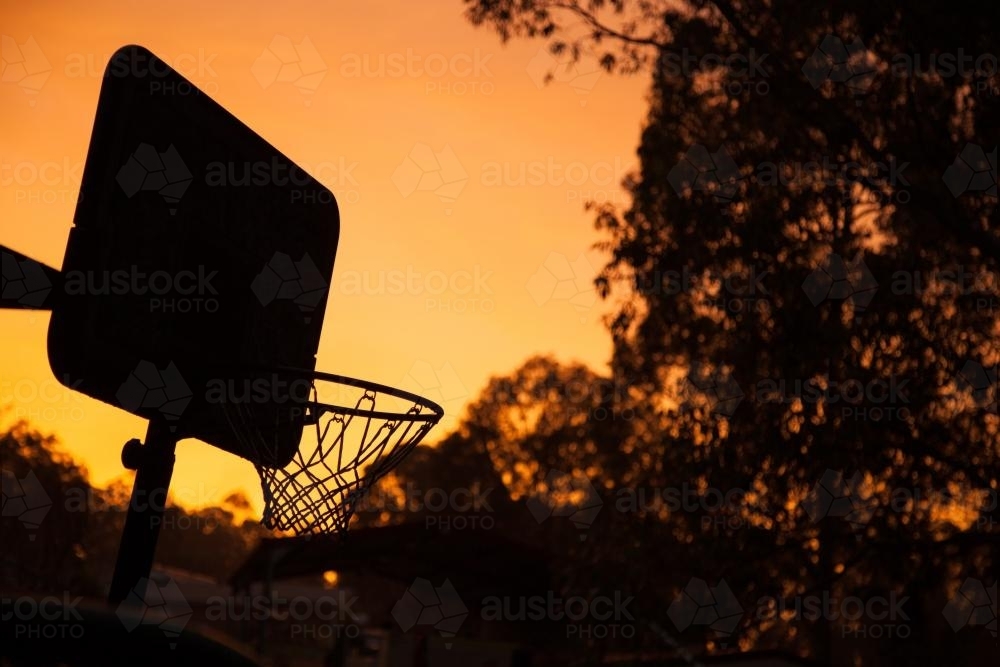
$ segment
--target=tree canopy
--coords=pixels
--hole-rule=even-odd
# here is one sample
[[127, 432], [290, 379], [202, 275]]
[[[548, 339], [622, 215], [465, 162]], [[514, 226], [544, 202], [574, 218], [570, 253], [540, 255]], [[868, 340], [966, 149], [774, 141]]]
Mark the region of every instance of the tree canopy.
[[[694, 651], [776, 646], [838, 662], [858, 657], [901, 661], [952, 657], [973, 649], [953, 632], [940, 633], [942, 606], [965, 580], [994, 582], [1000, 420], [996, 408], [1000, 290], [1000, 237], [996, 225], [997, 27], [983, 17], [939, 1], [899, 7], [852, 1], [831, 6], [783, 2], [465, 0], [469, 19], [506, 39], [541, 39], [557, 54], [597, 58], [610, 73], [650, 76], [650, 109], [638, 151], [641, 167], [626, 183], [633, 197], [629, 207], [593, 206], [600, 244], [611, 256], [597, 286], [615, 309], [607, 324], [615, 343], [612, 377], [584, 379], [612, 392], [590, 391], [595, 403], [578, 400], [578, 370], [538, 359], [491, 385], [472, 411], [466, 436], [483, 444], [515, 497], [523, 475], [542, 485], [550, 469], [582, 471], [606, 498], [645, 490], [696, 489], [693, 507], [643, 504], [593, 525], [605, 537], [573, 552], [580, 580], [643, 590], [649, 624], [673, 629], [665, 601], [683, 598], [696, 579], [727, 587], [745, 612], [735, 629], [696, 624], [675, 637]], [[905, 598], [910, 637], [860, 641], [856, 623], [828, 618], [818, 623], [753, 607], [762, 599], [774, 605], [825, 593], [839, 599]], [[728, 499], [720, 508], [704, 501], [715, 493]], [[597, 419], [610, 411], [628, 419]]]

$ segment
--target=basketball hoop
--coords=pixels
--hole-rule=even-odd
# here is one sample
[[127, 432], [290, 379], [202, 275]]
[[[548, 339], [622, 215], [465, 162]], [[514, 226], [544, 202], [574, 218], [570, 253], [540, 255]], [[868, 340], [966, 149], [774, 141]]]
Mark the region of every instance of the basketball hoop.
[[[127, 44], [112, 55], [105, 70], [74, 218], [60, 272], [0, 245], [4, 284], [0, 308], [51, 309], [47, 343], [50, 368], [66, 387], [147, 420], [145, 440], [131, 439], [122, 449], [122, 464], [136, 473], [108, 597], [113, 604], [145, 591], [143, 581], [150, 576], [174, 465], [176, 442], [191, 437], [252, 462], [259, 472], [265, 501], [263, 525], [299, 535], [343, 533], [367, 490], [399, 463], [444, 415], [440, 406], [419, 396], [378, 384], [314, 371], [340, 236], [340, 214], [334, 193], [146, 48]], [[199, 294], [211, 294], [215, 307], [160, 307], [152, 276], [171, 277], [170, 294], [190, 294], [176, 283], [181, 277], [198, 276]], [[211, 179], [208, 174], [219, 164], [267, 165], [299, 178], [270, 179], [247, 188], [246, 179]], [[66, 289], [68, 276], [130, 275], [141, 290]], [[184, 95], [158, 95], [164, 89], [190, 91]]]
[[436, 403], [412, 393], [372, 382], [315, 371], [282, 368], [271, 371], [272, 375], [285, 378], [287, 387], [306, 387], [309, 396], [288, 400], [284, 418], [304, 424], [302, 439], [291, 461], [280, 467], [272, 467], [259, 462], [271, 460], [275, 445], [253, 419], [253, 414], [246, 402], [228, 401], [221, 403], [225, 417], [248, 451], [258, 452], [255, 465], [260, 476], [265, 505], [261, 524], [269, 528], [299, 534], [338, 534], [346, 531], [358, 504], [372, 485], [399, 464], [441, 418], [445, 411]]

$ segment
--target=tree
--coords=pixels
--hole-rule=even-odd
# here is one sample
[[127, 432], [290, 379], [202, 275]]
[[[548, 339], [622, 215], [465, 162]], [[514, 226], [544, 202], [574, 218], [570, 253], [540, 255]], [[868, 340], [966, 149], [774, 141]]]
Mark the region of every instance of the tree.
[[[3, 510], [0, 523], [5, 549], [0, 561], [0, 583], [6, 591], [42, 594], [64, 591], [101, 598], [113, 572], [131, 492], [130, 485], [121, 479], [105, 488], [91, 486], [86, 469], [73, 460], [53, 435], [42, 434], [24, 420], [15, 422], [0, 433], [0, 459], [3, 487]], [[232, 494], [221, 507], [207, 507], [189, 510], [167, 503], [157, 547], [157, 564], [185, 569], [224, 581], [246, 558], [267, 531], [255, 521], [237, 521], [235, 517], [249, 506], [243, 494]]]
[[0, 563], [0, 586], [6, 592], [45, 590], [93, 590], [93, 582], [88, 578], [84, 568], [87, 514], [61, 511], [62, 490], [72, 488], [88, 488], [86, 471], [61, 450], [53, 436], [42, 434], [25, 421], [19, 420], [0, 432], [0, 472], [3, 490], [3, 510], [0, 519], [0, 532], [3, 536], [4, 548]]
[[[1000, 239], [996, 226], [996, 96], [996, 68], [951, 67], [962, 54], [990, 54], [1000, 35], [995, 23], [939, 1], [901, 7], [859, 2], [818, 5], [784, 2], [680, 2], [467, 0], [469, 19], [502, 37], [545, 38], [555, 52], [593, 53], [609, 71], [651, 75], [651, 107], [639, 150], [641, 169], [628, 182], [634, 200], [628, 210], [595, 207], [602, 243], [612, 256], [597, 284], [618, 307], [608, 326], [615, 342], [614, 373], [631, 380], [623, 399], [639, 414], [611, 441], [598, 439], [598, 457], [625, 442], [633, 462], [614, 480], [639, 488], [695, 487], [749, 492], [731, 512], [744, 520], [733, 530], [706, 530], [698, 520], [704, 511], [666, 513], [657, 520], [664, 529], [640, 529], [644, 548], [664, 553], [682, 546], [686, 562], [659, 591], [664, 598], [676, 597], [691, 577], [726, 581], [746, 607], [765, 595], [781, 600], [827, 591], [835, 597], [908, 596], [912, 637], [926, 637], [942, 620], [932, 601], [967, 577], [994, 579], [997, 532], [990, 521], [999, 484], [996, 396]], [[835, 640], [852, 627], [841, 621], [766, 620], [747, 614], [741, 646], [781, 646], [846, 664], [854, 655], [875, 661], [872, 646]], [[939, 643], [886, 640], [875, 648], [887, 661], [952, 659], [968, 646], [949, 633]], [[845, 496], [853, 509], [846, 518], [824, 505], [825, 483]], [[684, 640], [717, 649], [713, 636], [688, 634]]]

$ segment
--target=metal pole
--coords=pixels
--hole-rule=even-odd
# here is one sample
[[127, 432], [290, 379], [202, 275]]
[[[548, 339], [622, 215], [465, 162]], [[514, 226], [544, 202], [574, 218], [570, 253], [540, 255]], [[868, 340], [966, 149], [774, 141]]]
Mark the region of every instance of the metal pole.
[[137, 471], [119, 548], [108, 598], [110, 603], [121, 603], [135, 590], [141, 597], [145, 591], [136, 591], [136, 586], [150, 575], [174, 464], [174, 455], [177, 438], [162, 420], [150, 420], [144, 446], [134, 440], [127, 443], [123, 450], [122, 457], [124, 465]]

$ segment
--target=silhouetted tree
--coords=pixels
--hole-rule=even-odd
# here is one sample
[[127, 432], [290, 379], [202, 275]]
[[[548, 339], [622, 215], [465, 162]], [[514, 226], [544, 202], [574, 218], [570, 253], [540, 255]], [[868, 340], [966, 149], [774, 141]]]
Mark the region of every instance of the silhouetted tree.
[[[1000, 257], [996, 215], [997, 69], [965, 63], [965, 73], [946, 69], [947, 56], [993, 54], [1000, 37], [996, 21], [948, 2], [918, 2], [901, 7], [869, 2], [814, 4], [780, 1], [667, 2], [504, 0], [466, 0], [471, 21], [494, 28], [502, 38], [537, 36], [573, 59], [592, 53], [608, 71], [651, 75], [651, 107], [639, 150], [641, 169], [628, 182], [634, 201], [626, 211], [597, 207], [597, 224], [611, 258], [597, 285], [617, 309], [609, 324], [615, 342], [614, 373], [630, 380], [623, 401], [636, 415], [611, 439], [577, 435], [578, 451], [562, 443], [558, 458], [587, 470], [579, 454], [588, 451], [607, 480], [637, 488], [698, 487], [749, 492], [732, 512], [741, 518], [732, 528], [699, 521], [704, 512], [661, 512], [634, 534], [649, 554], [673, 554], [682, 565], [665, 577], [646, 562], [618, 575], [655, 586], [661, 600], [672, 600], [692, 577], [726, 581], [746, 609], [764, 595], [781, 599], [829, 591], [833, 597], [909, 596], [910, 639], [844, 643], [845, 620], [813, 623], [745, 617], [741, 645], [787, 647], [844, 665], [856, 657], [894, 662], [953, 659], [970, 645], [950, 631], [940, 635], [942, 596], [968, 576], [995, 581], [995, 501], [983, 507], [981, 495], [998, 490], [998, 425], [996, 387]], [[816, 484], [842, 473], [850, 514], [824, 506]], [[717, 647], [714, 636], [690, 631], [682, 637]], [[607, 466], [609, 452], [628, 451], [627, 459]], [[656, 622], [670, 628], [663, 604]]]
[[[46, 594], [64, 591], [98, 597], [105, 596], [114, 566], [132, 488], [122, 479], [104, 488], [91, 486], [86, 469], [74, 461], [53, 436], [41, 434], [26, 421], [17, 421], [0, 432], [0, 467], [3, 477], [3, 508], [0, 525], [4, 548], [0, 552], [0, 581], [5, 591]], [[227, 498], [223, 507], [185, 509], [168, 502], [158, 543], [157, 564], [180, 568], [224, 581], [244, 560], [267, 531], [256, 522], [235, 519], [250, 506], [244, 495], [237, 493]]]
[[3, 546], [0, 550], [0, 585], [6, 593], [42, 591], [77, 590], [91, 591], [94, 583], [88, 578], [84, 566], [87, 523], [87, 513], [61, 511], [62, 490], [86, 487], [87, 472], [60, 449], [54, 437], [42, 434], [25, 421], [18, 420], [0, 432], [0, 478], [3, 504], [0, 524]]

